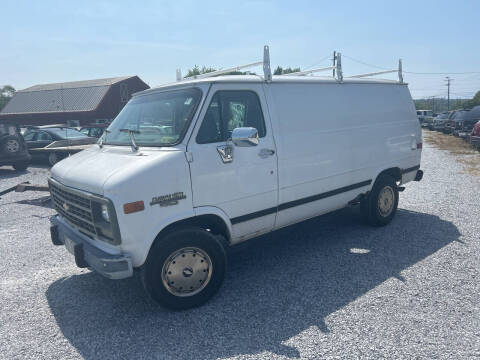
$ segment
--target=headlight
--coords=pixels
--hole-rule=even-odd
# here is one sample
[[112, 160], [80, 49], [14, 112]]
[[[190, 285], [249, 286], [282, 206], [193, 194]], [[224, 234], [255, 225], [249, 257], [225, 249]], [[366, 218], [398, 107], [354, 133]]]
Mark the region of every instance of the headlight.
[[102, 204], [101, 207], [101, 213], [102, 217], [106, 222], [110, 222], [110, 218], [107, 205], [106, 204]]

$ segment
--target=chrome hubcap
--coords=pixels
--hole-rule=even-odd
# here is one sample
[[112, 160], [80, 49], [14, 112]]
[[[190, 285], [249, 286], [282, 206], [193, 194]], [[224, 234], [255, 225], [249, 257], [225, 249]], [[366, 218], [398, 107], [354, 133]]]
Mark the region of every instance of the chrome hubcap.
[[381, 215], [381, 216], [386, 217], [390, 215], [393, 210], [394, 205], [395, 195], [393, 188], [389, 186], [385, 186], [380, 192], [378, 199], [378, 208]]
[[6, 145], [7, 151], [12, 152], [17, 152], [19, 149], [19, 143], [15, 140], [9, 140]]
[[212, 263], [210, 258], [206, 252], [198, 248], [192, 247], [178, 249], [168, 257], [164, 263], [162, 270], [162, 282], [166, 289], [173, 295], [183, 297], [192, 296], [200, 292], [206, 287], [210, 280], [212, 272]]

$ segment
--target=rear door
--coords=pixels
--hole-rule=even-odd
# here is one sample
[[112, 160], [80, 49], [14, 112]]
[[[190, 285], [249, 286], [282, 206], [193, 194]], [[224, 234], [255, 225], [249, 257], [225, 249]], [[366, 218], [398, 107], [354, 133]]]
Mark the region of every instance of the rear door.
[[[238, 84], [213, 84], [211, 88], [188, 146], [188, 151], [192, 153], [193, 160], [190, 164], [193, 192], [194, 207], [211, 206], [220, 208], [231, 219], [233, 232], [232, 237], [235, 242], [271, 230], [274, 226], [277, 209], [278, 188], [276, 151], [262, 84], [241, 84], [241, 91]], [[259, 145], [249, 147], [233, 147], [233, 161], [224, 162], [219, 150], [223, 149], [231, 135], [233, 129], [239, 127], [255, 127], [259, 134]]]

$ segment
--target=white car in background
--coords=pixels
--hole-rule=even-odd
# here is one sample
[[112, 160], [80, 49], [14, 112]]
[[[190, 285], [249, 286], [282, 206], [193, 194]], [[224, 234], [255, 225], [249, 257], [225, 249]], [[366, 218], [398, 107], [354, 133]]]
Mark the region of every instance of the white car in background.
[[433, 124], [434, 114], [432, 110], [416, 110], [417, 117], [422, 127], [426, 127], [432, 130], [433, 128]]

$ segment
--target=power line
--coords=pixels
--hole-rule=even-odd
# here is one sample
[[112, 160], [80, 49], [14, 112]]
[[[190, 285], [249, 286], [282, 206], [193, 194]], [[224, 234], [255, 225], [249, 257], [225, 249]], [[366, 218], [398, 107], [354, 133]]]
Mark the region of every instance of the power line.
[[304, 70], [308, 70], [320, 64], [326, 60], [330, 58], [331, 55], [328, 55], [319, 60], [315, 63], [309, 66], [304, 68]]
[[[402, 71], [405, 73], [419, 75], [447, 75], [466, 74], [480, 74], [480, 71], [457, 72], [421, 72], [405, 71], [406, 70]], [[371, 67], [384, 70], [389, 70], [389, 68], [384, 67], [368, 63], [365, 62], [355, 58], [342, 54], [342, 56], [355, 62]]]
[[371, 64], [367, 63], [349, 56], [342, 54], [342, 56], [355, 62], [368, 66], [379, 69], [385, 70], [389, 70], [391, 69], [387, 68]]

